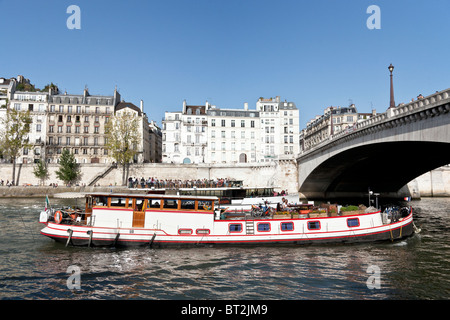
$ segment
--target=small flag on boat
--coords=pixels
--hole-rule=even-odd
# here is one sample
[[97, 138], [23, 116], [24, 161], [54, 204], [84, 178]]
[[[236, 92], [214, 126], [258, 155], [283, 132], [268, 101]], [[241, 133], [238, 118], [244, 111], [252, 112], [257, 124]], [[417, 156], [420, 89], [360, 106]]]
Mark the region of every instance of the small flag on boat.
[[411, 197], [404, 197], [404, 201], [409, 201], [407, 202], [411, 201]]
[[48, 196], [47, 194], [46, 198], [44, 211], [47, 211], [48, 210], [50, 206]]

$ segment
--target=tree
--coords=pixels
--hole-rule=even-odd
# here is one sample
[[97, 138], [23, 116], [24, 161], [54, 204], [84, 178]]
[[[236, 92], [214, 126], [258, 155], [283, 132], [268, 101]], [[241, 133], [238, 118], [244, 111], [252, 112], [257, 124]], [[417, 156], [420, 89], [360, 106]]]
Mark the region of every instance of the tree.
[[11, 159], [13, 164], [12, 180], [16, 186], [17, 182], [15, 175], [16, 167], [16, 161], [22, 149], [30, 149], [32, 146], [29, 142], [28, 135], [30, 131], [30, 126], [32, 122], [32, 119], [29, 111], [19, 111], [12, 109], [7, 109], [5, 117], [1, 121], [2, 125], [0, 137], [0, 146], [3, 156]]
[[122, 179], [122, 185], [126, 185], [127, 181], [127, 167], [137, 153], [137, 147], [140, 141], [140, 136], [138, 127], [139, 123], [135, 114], [127, 112], [123, 112], [123, 113], [112, 116], [105, 127], [105, 132], [107, 141], [105, 145], [108, 150], [109, 156], [113, 158], [118, 165], [122, 166], [123, 170]]
[[43, 89], [39, 90], [41, 92], [48, 92], [49, 90], [50, 89], [58, 91], [58, 87], [54, 84], [53, 83], [52, 81], [51, 83], [46, 85]]
[[45, 163], [40, 158], [34, 168], [33, 172], [36, 177], [41, 180], [42, 185], [46, 184], [45, 183], [45, 180], [48, 179], [49, 175], [48, 169]]
[[70, 153], [68, 149], [64, 149], [61, 155], [59, 162], [60, 166], [56, 173], [57, 177], [61, 180], [67, 185], [76, 182], [80, 177], [81, 172], [80, 171], [79, 166], [76, 162], [74, 155]]

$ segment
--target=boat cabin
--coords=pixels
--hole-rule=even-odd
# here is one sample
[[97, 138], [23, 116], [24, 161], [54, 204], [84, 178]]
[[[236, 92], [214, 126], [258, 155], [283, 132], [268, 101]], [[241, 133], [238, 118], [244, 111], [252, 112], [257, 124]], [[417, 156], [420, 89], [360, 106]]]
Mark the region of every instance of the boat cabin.
[[[214, 217], [214, 208], [218, 205], [218, 197], [212, 197], [184, 196], [173, 195], [151, 194], [126, 194], [104, 193], [92, 193], [86, 195], [86, 200], [85, 215], [82, 220], [88, 225], [103, 227], [134, 228], [156, 228], [161, 222], [178, 221], [188, 219], [205, 222], [213, 221]], [[194, 214], [196, 214], [195, 219], [192, 219]]]

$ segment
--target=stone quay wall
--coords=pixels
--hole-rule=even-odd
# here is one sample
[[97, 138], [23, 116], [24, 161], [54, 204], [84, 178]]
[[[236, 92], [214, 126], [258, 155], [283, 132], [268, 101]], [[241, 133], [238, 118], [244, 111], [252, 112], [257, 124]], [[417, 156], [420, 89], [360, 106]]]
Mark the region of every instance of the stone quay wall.
[[[276, 191], [285, 190], [289, 193], [294, 194], [298, 193], [297, 168], [295, 161], [280, 161], [269, 164], [216, 164], [212, 165], [202, 164], [170, 164], [164, 163], [136, 164], [130, 165], [128, 173], [130, 177], [142, 178], [156, 177], [160, 179], [186, 180], [195, 179], [216, 179], [224, 178], [242, 180], [245, 187], [274, 187]], [[4, 186], [0, 188], [0, 197], [20, 196], [25, 197], [38, 197], [46, 194], [50, 196], [55, 193], [70, 191], [82, 191], [86, 192], [97, 191], [110, 191], [113, 186], [115, 191], [127, 190], [121, 187], [122, 175], [122, 168], [118, 167], [108, 170], [109, 167], [104, 164], [80, 164], [82, 174], [78, 186], [85, 186], [82, 190], [78, 187], [66, 188], [63, 183], [56, 176], [55, 172], [60, 167], [55, 164], [49, 164], [49, 177], [45, 182], [45, 186], [40, 186], [40, 181], [33, 174], [34, 164], [16, 165], [16, 175], [19, 171], [19, 187], [5, 187], [7, 180], [11, 181], [12, 175], [12, 164], [1, 163], [0, 168], [0, 179], [4, 181]], [[426, 173], [418, 177], [402, 188], [414, 198], [427, 197], [450, 197], [450, 166], [445, 166]], [[96, 188], [88, 185], [98, 177], [101, 177], [95, 182]], [[58, 184], [58, 188], [49, 187], [51, 183]]]
[[[155, 177], [159, 179], [178, 180], [209, 179], [217, 179], [224, 178], [238, 180], [242, 180], [245, 187], [273, 187], [278, 191], [285, 190], [291, 193], [298, 193], [297, 172], [296, 162], [292, 161], [281, 161], [271, 164], [217, 164], [213, 165], [201, 164], [173, 164], [161, 163], [133, 164], [128, 167], [128, 177], [143, 178]], [[120, 166], [109, 170], [108, 164], [80, 164], [81, 178], [76, 185], [90, 187], [91, 182], [95, 181], [95, 186], [106, 187], [121, 187], [123, 169]], [[33, 175], [34, 164], [16, 165], [16, 176], [19, 171], [18, 185], [23, 189], [39, 186], [42, 182]], [[51, 193], [61, 192], [64, 183], [58, 179], [55, 172], [60, 168], [58, 164], [48, 164], [49, 178], [45, 180], [44, 189]], [[12, 164], [0, 164], [0, 177], [6, 186], [7, 180], [12, 181]], [[0, 187], [0, 196], [8, 196], [14, 193], [13, 189], [18, 190], [18, 187], [11, 187], [9, 191], [3, 191], [9, 187]], [[49, 184], [58, 184], [58, 188], [50, 188]], [[52, 189], [60, 189], [53, 192]]]

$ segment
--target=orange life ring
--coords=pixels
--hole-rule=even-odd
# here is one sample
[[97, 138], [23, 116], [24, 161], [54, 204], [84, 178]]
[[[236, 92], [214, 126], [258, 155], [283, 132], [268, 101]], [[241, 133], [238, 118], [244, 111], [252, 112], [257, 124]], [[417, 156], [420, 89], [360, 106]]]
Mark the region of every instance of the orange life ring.
[[56, 211], [54, 217], [55, 222], [58, 224], [60, 224], [62, 220], [62, 215], [61, 211]]

